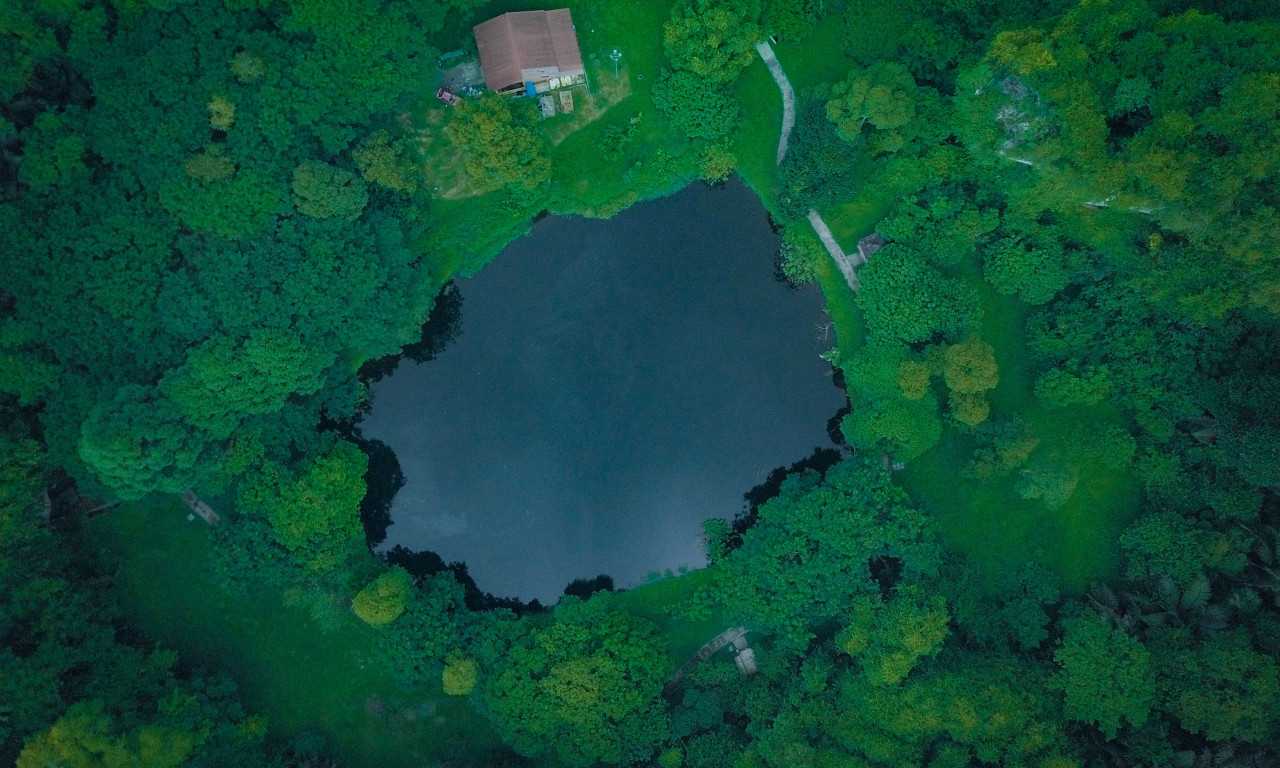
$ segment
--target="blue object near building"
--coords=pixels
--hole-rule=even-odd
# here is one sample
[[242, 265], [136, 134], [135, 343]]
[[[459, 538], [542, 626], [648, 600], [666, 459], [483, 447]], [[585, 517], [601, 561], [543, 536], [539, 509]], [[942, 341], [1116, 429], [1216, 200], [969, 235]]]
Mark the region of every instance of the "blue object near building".
[[534, 82], [530, 81], [525, 82], [526, 91], [526, 95], [531, 98], [535, 98], [537, 94]]

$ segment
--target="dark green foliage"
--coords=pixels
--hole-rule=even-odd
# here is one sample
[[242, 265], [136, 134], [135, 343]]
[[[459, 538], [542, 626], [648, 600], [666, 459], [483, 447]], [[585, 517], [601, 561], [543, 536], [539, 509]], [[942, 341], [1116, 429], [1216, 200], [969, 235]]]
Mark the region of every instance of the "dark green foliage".
[[981, 312], [976, 294], [970, 286], [959, 280], [947, 277], [929, 264], [918, 252], [898, 244], [890, 244], [881, 250], [858, 272], [861, 285], [857, 300], [866, 317], [869, 333], [877, 342], [910, 344], [956, 338], [977, 324]]
[[1063, 249], [1060, 243], [1054, 242], [1047, 247], [1040, 247], [1022, 238], [1005, 237], [990, 244], [984, 251], [984, 274], [988, 282], [1001, 294], [1017, 296], [1028, 304], [1043, 304], [1049, 301], [1070, 282], [1072, 274], [1064, 259]]
[[[136, 765], [145, 768], [270, 764], [272, 759], [262, 747], [267, 723], [261, 718], [247, 715], [239, 706], [234, 686], [224, 679], [183, 676], [176, 671], [177, 656], [143, 638], [121, 613], [90, 558], [73, 551], [75, 544], [40, 524], [40, 495], [47, 479], [40, 474], [41, 451], [35, 441], [0, 435], [0, 617], [0, 757], [1, 762], [26, 768], [58, 766]], [[9, 433], [21, 433], [24, 428], [6, 412], [2, 415]]]
[[1120, 538], [1126, 557], [1126, 574], [1131, 580], [1151, 577], [1169, 577], [1180, 585], [1190, 584], [1207, 566], [1218, 565], [1228, 550], [1228, 540], [1205, 526], [1176, 514], [1158, 513], [1143, 517], [1128, 527]]
[[787, 217], [802, 218], [810, 207], [819, 208], [848, 199], [855, 191], [854, 177], [847, 169], [860, 165], [861, 159], [857, 147], [839, 138], [831, 122], [826, 119], [823, 105], [818, 102], [802, 102], [797, 105], [796, 124], [790, 139], [787, 153], [780, 167], [778, 196], [780, 205]]
[[725, 559], [718, 584], [729, 608], [758, 626], [768, 627], [783, 635], [791, 648], [800, 649], [814, 624], [848, 615], [856, 598], [879, 590], [871, 575], [871, 560], [888, 557], [901, 561], [909, 574], [917, 574], [935, 568], [936, 547], [924, 516], [907, 506], [907, 499], [876, 462], [852, 458], [828, 470], [822, 484], [797, 494], [777, 497], [759, 509], [760, 520], [745, 534], [742, 545]]
[[1154, 701], [1156, 687], [1155, 672], [1150, 652], [1136, 639], [1122, 630], [1113, 628], [1102, 616], [1090, 611], [1067, 622], [1065, 636], [1054, 657], [1062, 670], [1058, 679], [1065, 694], [1066, 713], [1068, 717], [1097, 725], [1108, 738], [1114, 738], [1122, 725], [1141, 726], [1147, 719]]
[[975, 452], [972, 462], [964, 469], [965, 476], [977, 479], [989, 479], [1006, 476], [1026, 463], [1041, 441], [1024, 420], [1013, 417], [990, 422], [979, 431], [979, 448]]
[[[263, 720], [244, 715], [226, 683], [195, 676], [130, 626], [94, 557], [92, 528], [58, 501], [41, 525], [44, 487], [126, 500], [193, 489], [227, 499], [209, 545], [213, 579], [241, 597], [275, 595], [327, 632], [355, 633], [372, 679], [389, 671], [419, 707], [442, 681], [454, 699], [440, 718], [478, 707], [510, 746], [545, 762], [676, 767], [1218, 765], [1275, 764], [1280, 650], [1280, 445], [1276, 260], [1280, 32], [1262, 4], [1125, 0], [1033, 3], [1024, 0], [844, 3], [850, 72], [781, 46], [782, 61], [807, 90], [783, 166], [752, 167], [760, 135], [737, 135], [741, 109], [760, 109], [752, 82], [731, 88], [764, 33], [805, 40], [830, 3], [798, 0], [683, 0], [674, 7], [663, 38], [671, 72], [630, 85], [661, 119], [624, 107], [588, 130], [623, 190], [590, 210], [608, 213], [676, 178], [724, 179], [741, 158], [749, 182], [776, 195], [783, 273], [794, 282], [822, 280], [840, 343], [830, 354], [851, 397], [840, 427], [856, 454], [820, 472], [797, 466], [738, 523], [709, 522], [703, 582], [566, 600], [553, 614], [485, 596], [460, 566], [393, 549], [391, 570], [367, 555], [360, 521], [367, 457], [334, 432], [369, 396], [354, 372], [417, 338], [441, 281], [479, 268], [534, 210], [570, 211], [547, 138], [573, 117], [539, 124], [525, 104], [484, 96], [443, 112], [477, 197], [427, 200], [412, 128], [433, 77], [431, 41], [464, 35], [476, 2], [357, 1], [64, 3], [18, 0], [0, 22], [0, 230], [0, 683], [0, 762], [19, 765], [318, 766], [321, 756], [266, 754]], [[940, 465], [953, 491], [985, 500], [968, 524], [1045, 526], [1066, 548], [1103, 546], [1093, 508], [1115, 502], [1116, 571], [1078, 595], [1029, 548], [1010, 563], [965, 558], [947, 547], [965, 498], [906, 495]], [[873, 226], [891, 242], [860, 269], [856, 299], [844, 293], [803, 217], [819, 208], [846, 247]], [[661, 698], [671, 669], [724, 623], [746, 625], [760, 672], [745, 678], [722, 650]], [[608, 7], [574, 6], [586, 52], [617, 28]], [[446, 723], [452, 754], [467, 760], [474, 744]], [[655, 39], [635, 73], [661, 71]], [[994, 517], [1003, 503], [1028, 520]], [[505, 752], [477, 764], [516, 764]], [[569, 590], [591, 596], [600, 579]]]
[[714, 141], [729, 135], [736, 129], [741, 117], [741, 107], [739, 101], [726, 86], [717, 85], [709, 80], [684, 70], [665, 71], [653, 88], [653, 99], [659, 110], [663, 112], [675, 127], [690, 138]]
[[911, 197], [899, 203], [891, 214], [876, 225], [876, 231], [889, 240], [905, 244], [927, 255], [934, 265], [943, 268], [971, 260], [987, 234], [993, 231], [999, 223], [999, 212], [992, 208], [979, 208], [962, 195], [938, 188], [928, 195]]
[[774, 35], [785, 41], [792, 42], [803, 40], [812, 29], [830, 11], [833, 4], [825, 0], [763, 0], [762, 31], [767, 34]]

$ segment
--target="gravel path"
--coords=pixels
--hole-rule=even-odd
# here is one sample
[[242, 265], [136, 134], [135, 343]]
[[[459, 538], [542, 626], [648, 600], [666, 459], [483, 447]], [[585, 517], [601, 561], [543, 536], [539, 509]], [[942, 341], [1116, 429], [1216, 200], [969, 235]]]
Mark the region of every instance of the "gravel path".
[[795, 92], [781, 65], [773, 51], [768, 41], [762, 41], [756, 44], [757, 51], [769, 69], [781, 92], [783, 99], [783, 118], [776, 159], [777, 164], [781, 163], [786, 154], [789, 137], [795, 122]]

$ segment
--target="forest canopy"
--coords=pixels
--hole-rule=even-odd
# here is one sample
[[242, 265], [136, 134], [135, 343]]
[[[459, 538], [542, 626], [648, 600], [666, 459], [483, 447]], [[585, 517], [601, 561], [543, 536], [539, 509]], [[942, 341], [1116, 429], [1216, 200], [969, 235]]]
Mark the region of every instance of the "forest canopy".
[[[707, 768], [826, 766], [1268, 766], [1280, 760], [1280, 374], [1280, 19], [1271, 4], [1231, 0], [839, 1], [830, 0], [570, 0], [590, 84], [574, 112], [541, 119], [533, 100], [469, 94], [453, 107], [434, 97], [452, 51], [470, 56], [470, 26], [510, 8], [467, 0], [84, 0], [16, 0], [0, 16], [0, 623], [0, 762], [26, 768], [74, 766], [614, 765]], [[749, 501], [742, 517], [705, 522], [708, 568], [642, 586], [583, 579], [551, 607], [488, 595], [462, 564], [380, 543], [388, 523], [378, 492], [405, 482], [388, 449], [355, 434], [371, 385], [403, 356], [428, 361], [458, 328], [451, 278], [473, 274], [543, 212], [607, 217], [638, 201], [736, 172], [762, 200], [780, 233], [779, 278], [819, 284], [836, 336], [825, 358], [849, 397], [829, 460], [798, 464]], [[849, 280], [811, 223], [819, 219], [848, 256], [874, 242]], [[790, 84], [780, 90], [757, 45], [767, 43]], [[704, 643], [738, 630], [739, 646], [697, 656]], [[789, 87], [794, 126], [779, 146]], [[216, 633], [218, 654], [189, 639]]]

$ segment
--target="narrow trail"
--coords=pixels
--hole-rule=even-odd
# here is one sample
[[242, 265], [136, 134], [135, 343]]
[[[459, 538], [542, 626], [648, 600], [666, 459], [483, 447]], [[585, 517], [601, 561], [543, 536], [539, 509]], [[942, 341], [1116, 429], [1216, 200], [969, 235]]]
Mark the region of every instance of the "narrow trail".
[[815, 209], [809, 209], [807, 216], [815, 232], [839, 268], [850, 288], [856, 292], [860, 286], [855, 269], [865, 261], [860, 253], [846, 254], [834, 238], [828, 226]]
[[738, 626], [726, 630], [710, 640], [699, 649], [668, 681], [664, 689], [664, 694], [672, 693], [694, 665], [708, 658], [717, 651], [726, 646], [737, 641], [746, 635], [747, 631], [746, 627]]
[[795, 92], [772, 48], [768, 41], [762, 41], [756, 44], [756, 49], [772, 75], [780, 90], [783, 100], [783, 119], [775, 163], [780, 164], [785, 156], [790, 134], [795, 124]]
[[[782, 125], [776, 157], [776, 163], [781, 165], [786, 153], [790, 134], [795, 124], [795, 92], [781, 64], [767, 41], [761, 41], [756, 44], [757, 51], [768, 68], [780, 90], [783, 100], [783, 114]], [[851, 256], [845, 253], [816, 209], [809, 209], [807, 216], [815, 232], [832, 258], [839, 268], [851, 290], [857, 292], [859, 285], [855, 269], [866, 260], [858, 253]]]

